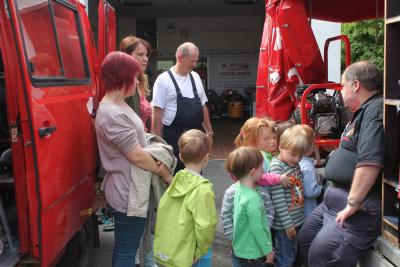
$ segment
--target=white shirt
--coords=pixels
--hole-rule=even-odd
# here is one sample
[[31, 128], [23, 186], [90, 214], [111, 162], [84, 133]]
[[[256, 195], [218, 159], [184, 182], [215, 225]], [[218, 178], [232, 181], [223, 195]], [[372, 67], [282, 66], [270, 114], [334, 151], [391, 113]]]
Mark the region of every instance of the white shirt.
[[[167, 70], [158, 76], [154, 84], [153, 91], [153, 99], [151, 103], [152, 107], [158, 107], [164, 110], [162, 121], [164, 125], [171, 125], [176, 115], [177, 107], [177, 96], [174, 84], [169, 74], [168, 75]], [[178, 75], [171, 67], [171, 71], [181, 91], [183, 97], [194, 98], [192, 86], [189, 74], [182, 76]], [[202, 106], [208, 101], [201, 80], [199, 76], [196, 72], [192, 71], [191, 73], [194, 79], [197, 90], [198, 95], [200, 99]]]

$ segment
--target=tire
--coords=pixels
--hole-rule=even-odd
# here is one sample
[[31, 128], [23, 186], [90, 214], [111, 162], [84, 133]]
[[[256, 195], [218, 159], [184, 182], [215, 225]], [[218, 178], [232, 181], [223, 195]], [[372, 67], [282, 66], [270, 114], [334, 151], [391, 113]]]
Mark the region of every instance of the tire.
[[93, 223], [91, 217], [73, 237], [68, 243], [64, 254], [60, 260], [59, 264], [57, 264], [57, 267], [90, 267], [91, 258], [93, 253], [94, 235]]

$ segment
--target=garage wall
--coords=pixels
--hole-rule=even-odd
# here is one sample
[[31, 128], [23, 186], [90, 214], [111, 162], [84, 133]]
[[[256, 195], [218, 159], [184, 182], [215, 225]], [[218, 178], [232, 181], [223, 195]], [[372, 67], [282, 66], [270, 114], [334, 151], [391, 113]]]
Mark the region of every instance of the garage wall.
[[[150, 71], [155, 74], [151, 77], [151, 82], [155, 79], [158, 73], [157, 68], [157, 60], [174, 60], [176, 47], [186, 41], [193, 41], [200, 49], [200, 58], [203, 62], [207, 62], [207, 76], [206, 87], [215, 90], [220, 93], [225, 89], [233, 89], [241, 91], [246, 87], [255, 86], [257, 71], [258, 55], [264, 21], [262, 17], [159, 17], [157, 21], [157, 53], [150, 58]], [[324, 44], [326, 39], [341, 33], [341, 24], [312, 20], [312, 26], [322, 56]], [[329, 80], [339, 82], [341, 73], [340, 66], [340, 43], [336, 42], [331, 45], [329, 52]], [[118, 41], [124, 36], [136, 33], [136, 18], [120, 17], [118, 21]]]
[[125, 37], [129, 35], [136, 35], [136, 19], [134, 18], [124, 17], [120, 17], [122, 18], [118, 18], [118, 24], [117, 22], [118, 27], [117, 34], [118, 38], [117, 39], [117, 47], [119, 47], [119, 42]]
[[208, 56], [213, 53], [223, 54], [225, 52], [234, 50], [238, 53], [248, 53], [258, 50], [262, 34], [263, 20], [261, 17], [206, 17], [202, 18], [159, 18], [157, 22], [157, 27], [158, 47], [159, 57], [174, 57], [176, 47], [180, 44], [186, 41], [193, 41], [200, 49], [202, 56]]

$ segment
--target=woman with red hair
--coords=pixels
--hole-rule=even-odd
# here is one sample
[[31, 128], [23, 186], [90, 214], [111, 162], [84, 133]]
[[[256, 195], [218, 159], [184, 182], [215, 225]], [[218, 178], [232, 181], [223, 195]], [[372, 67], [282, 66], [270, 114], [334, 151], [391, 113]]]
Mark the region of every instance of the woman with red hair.
[[172, 178], [167, 167], [157, 162], [143, 149], [147, 144], [142, 120], [134, 112], [125, 101], [125, 98], [133, 95], [137, 87], [137, 79], [141, 71], [140, 65], [133, 57], [121, 52], [112, 52], [106, 56], [101, 67], [101, 77], [106, 94], [101, 101], [97, 114], [95, 125], [99, 150], [101, 161], [106, 173], [102, 186], [105, 192], [105, 196], [114, 218], [115, 228], [115, 242], [112, 261], [114, 267], [127, 266], [134, 266], [135, 257], [146, 223], [146, 218], [132, 216], [128, 216], [128, 205], [135, 201], [135, 196], [129, 194], [132, 177], [139, 179], [144, 178], [132, 173], [131, 165], [158, 174], [167, 183], [171, 182]]

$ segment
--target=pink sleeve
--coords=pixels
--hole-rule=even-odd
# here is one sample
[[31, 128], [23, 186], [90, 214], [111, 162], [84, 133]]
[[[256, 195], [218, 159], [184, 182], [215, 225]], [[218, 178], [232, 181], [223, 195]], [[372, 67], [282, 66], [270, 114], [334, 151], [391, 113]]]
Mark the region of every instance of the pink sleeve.
[[273, 173], [264, 173], [260, 179], [257, 183], [258, 185], [263, 186], [279, 185], [280, 183], [280, 177], [281, 175]]

